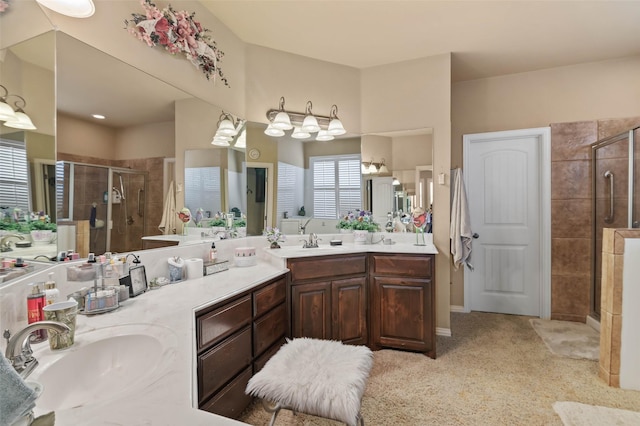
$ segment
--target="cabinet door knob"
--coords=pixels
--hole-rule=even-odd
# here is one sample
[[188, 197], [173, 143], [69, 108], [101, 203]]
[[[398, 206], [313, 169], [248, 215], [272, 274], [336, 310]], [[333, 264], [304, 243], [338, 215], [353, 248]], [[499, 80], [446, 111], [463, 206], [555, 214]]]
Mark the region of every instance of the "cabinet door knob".
[[475, 233], [471, 236], [475, 239], [478, 239], [479, 238], [479, 234]]

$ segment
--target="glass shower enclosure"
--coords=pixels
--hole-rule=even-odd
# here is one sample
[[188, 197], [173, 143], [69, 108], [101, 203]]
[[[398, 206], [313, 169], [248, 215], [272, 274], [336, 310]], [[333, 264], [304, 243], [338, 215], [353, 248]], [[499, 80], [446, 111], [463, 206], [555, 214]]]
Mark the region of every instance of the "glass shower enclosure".
[[[56, 167], [57, 212], [59, 221], [89, 221], [88, 251], [97, 255], [107, 252], [122, 253], [142, 249], [142, 238], [144, 234], [146, 217], [145, 210], [148, 175], [146, 171], [71, 162], [67, 161], [58, 161]], [[65, 250], [70, 247], [59, 247], [59, 250]]]
[[638, 127], [598, 141], [591, 145], [592, 197], [591, 203], [592, 209], [592, 232], [591, 275], [592, 279], [591, 292], [591, 314], [596, 320], [600, 318], [603, 228], [636, 228], [640, 227], [639, 191], [640, 187], [638, 180], [638, 160], [640, 156], [638, 144], [639, 127]]

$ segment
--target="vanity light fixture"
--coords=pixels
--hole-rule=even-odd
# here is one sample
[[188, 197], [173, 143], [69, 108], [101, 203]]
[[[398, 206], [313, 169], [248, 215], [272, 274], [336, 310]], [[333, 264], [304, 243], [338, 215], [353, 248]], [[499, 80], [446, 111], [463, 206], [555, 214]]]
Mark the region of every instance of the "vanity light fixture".
[[401, 184], [399, 180], [395, 177], [393, 177], [392, 185], [395, 186], [397, 186]]
[[55, 12], [74, 18], [87, 18], [91, 16], [95, 13], [95, 7], [92, 0], [35, 0], [41, 5]]
[[[245, 121], [239, 118], [235, 119], [231, 114], [222, 111], [217, 124], [217, 130], [211, 143], [216, 146], [229, 147], [241, 130], [244, 132], [243, 126]], [[241, 148], [236, 141], [235, 147]]]
[[361, 167], [361, 172], [363, 175], [374, 174], [384, 175], [389, 174], [389, 170], [386, 166], [384, 157], [380, 162], [376, 163], [373, 159], [369, 162], [362, 162]]
[[0, 120], [4, 121], [17, 119], [15, 112], [11, 106], [6, 102], [6, 99], [9, 95], [8, 91], [5, 86], [0, 85], [0, 87], [5, 91], [4, 95], [0, 96]]
[[[27, 130], [35, 130], [37, 129], [28, 115], [22, 109], [26, 107], [26, 103], [25, 99], [18, 95], [8, 95], [10, 96], [14, 96], [20, 99], [13, 104], [17, 107], [15, 111], [16, 118], [8, 120], [3, 124], [7, 127], [20, 129]], [[22, 106], [17, 105], [20, 102], [22, 102]]]
[[306, 139], [310, 137], [312, 133], [317, 133], [316, 140], [321, 141], [325, 141], [332, 140], [336, 136], [342, 135], [346, 133], [345, 129], [337, 115], [338, 108], [336, 105], [332, 105], [329, 116], [315, 115], [312, 111], [312, 102], [308, 100], [304, 113], [285, 110], [285, 98], [281, 96], [278, 109], [271, 109], [267, 111], [267, 116], [269, 124], [264, 133], [270, 136], [279, 137], [284, 136], [286, 130], [294, 129], [291, 135], [292, 138], [299, 139]]

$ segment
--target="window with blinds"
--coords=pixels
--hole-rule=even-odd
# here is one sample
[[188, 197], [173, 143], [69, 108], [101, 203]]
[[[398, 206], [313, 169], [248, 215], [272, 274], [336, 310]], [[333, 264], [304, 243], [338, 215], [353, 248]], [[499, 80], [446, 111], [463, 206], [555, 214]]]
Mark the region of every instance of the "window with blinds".
[[293, 215], [297, 212], [296, 203], [296, 167], [290, 164], [278, 162], [278, 173], [277, 212], [277, 217], [281, 219], [284, 215], [284, 212], [288, 212], [289, 215]]
[[31, 211], [31, 206], [29, 194], [29, 174], [25, 142], [0, 139], [0, 207], [5, 208], [19, 208], [25, 213]]
[[185, 168], [185, 205], [191, 212], [195, 216], [197, 208], [201, 208], [206, 212], [211, 212], [211, 216], [215, 215], [222, 208], [221, 199], [221, 186], [220, 167], [199, 167], [197, 168]]
[[336, 219], [350, 211], [354, 211], [361, 208], [361, 168], [359, 156], [350, 155], [348, 156], [314, 157], [310, 159], [313, 183], [313, 214], [314, 218]]

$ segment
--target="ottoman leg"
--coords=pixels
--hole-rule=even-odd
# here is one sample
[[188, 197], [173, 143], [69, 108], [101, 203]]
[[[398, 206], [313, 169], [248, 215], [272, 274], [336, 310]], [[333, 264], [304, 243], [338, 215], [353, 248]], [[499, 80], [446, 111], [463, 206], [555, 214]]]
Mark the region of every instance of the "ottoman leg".
[[263, 406], [266, 412], [273, 413], [270, 421], [269, 426], [273, 426], [277, 417], [278, 414], [282, 407], [279, 403], [272, 405], [268, 402], [266, 400], [262, 400]]

